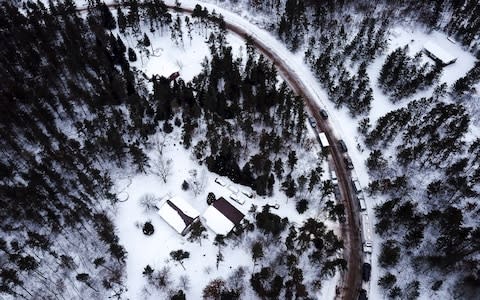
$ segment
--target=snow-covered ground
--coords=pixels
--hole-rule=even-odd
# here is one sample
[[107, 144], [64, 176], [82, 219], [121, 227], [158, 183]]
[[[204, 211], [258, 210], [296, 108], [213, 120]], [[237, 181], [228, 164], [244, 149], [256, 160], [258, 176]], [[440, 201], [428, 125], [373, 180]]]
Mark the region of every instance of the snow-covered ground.
[[[187, 238], [180, 235], [171, 227], [155, 212], [145, 212], [138, 201], [148, 193], [159, 199], [165, 199], [173, 195], [183, 198], [201, 214], [208, 208], [206, 201], [208, 192], [213, 192], [217, 198], [222, 197], [228, 200], [232, 190], [215, 182], [217, 175], [209, 172], [205, 166], [201, 166], [191, 158], [190, 152], [177, 142], [180, 138], [180, 131], [177, 127], [174, 132], [167, 136], [164, 159], [173, 159], [172, 173], [165, 184], [159, 176], [152, 174], [136, 174], [119, 179], [116, 184], [116, 189], [128, 195], [128, 200], [119, 204], [115, 222], [120, 240], [128, 252], [127, 265], [127, 284], [128, 290], [127, 297], [134, 299], [157, 299], [166, 295], [152, 289], [148, 290], [151, 294], [145, 293], [144, 288], [146, 281], [142, 274], [145, 266], [149, 265], [157, 271], [167, 265], [171, 269], [173, 283], [170, 288], [181, 289], [178, 279], [181, 275], [188, 275], [190, 282], [190, 290], [186, 291], [188, 298], [199, 299], [206, 284], [216, 278], [227, 279], [231, 272], [240, 266], [244, 267], [249, 275], [253, 269], [253, 265], [250, 250], [252, 242], [247, 236], [222, 248], [224, 259], [216, 270], [216, 255], [219, 248], [212, 243], [216, 235], [208, 229], [208, 238], [199, 243], [187, 241]], [[230, 200], [233, 205], [253, 221], [252, 213], [248, 211], [253, 204], [260, 208], [264, 204], [279, 205], [279, 209], [271, 211], [282, 217], [288, 217], [291, 223], [301, 224], [307, 217], [317, 217], [317, 210], [313, 207], [303, 215], [298, 214], [295, 209], [295, 200], [288, 201], [285, 195], [279, 191], [277, 185], [274, 197], [256, 197], [252, 199], [243, 197], [246, 202], [242, 205]], [[203, 179], [205, 185], [203, 191], [196, 196], [191, 190], [185, 191], [181, 189], [182, 181], [191, 179], [191, 170], [196, 170], [198, 177]], [[190, 258], [184, 261], [185, 270], [179, 265], [171, 260], [169, 256], [170, 252], [180, 249], [190, 252]], [[332, 299], [337, 276], [325, 282], [322, 290], [316, 296]], [[143, 235], [141, 226], [147, 221], [151, 221], [155, 229], [154, 235], [150, 236]], [[242, 190], [247, 188], [233, 183], [225, 178], [221, 179], [235, 189]], [[312, 163], [305, 157], [298, 162], [305, 164]], [[152, 150], [149, 154], [151, 159], [155, 159], [156, 150]], [[255, 294], [245, 294], [246, 299], [255, 299]], [[330, 227], [335, 227], [334, 223], [324, 221]]]
[[[169, 252], [183, 247], [191, 252], [191, 258], [185, 262], [186, 271], [191, 274], [192, 288], [189, 294], [198, 296], [206, 282], [216, 276], [227, 274], [231, 267], [247, 264], [251, 261], [250, 254], [241, 249], [224, 249], [225, 260], [221, 265], [218, 272], [206, 273], [205, 265], [214, 266], [216, 249], [211, 242], [212, 236], [200, 246], [186, 242], [156, 216], [145, 216], [138, 205], [137, 199], [145, 193], [153, 193], [160, 197], [169, 192], [181, 195], [195, 202], [195, 207], [201, 212], [206, 208], [205, 195], [199, 196], [197, 200], [193, 200], [191, 195], [180, 190], [180, 184], [188, 175], [188, 170], [193, 168], [201, 170], [192, 160], [178, 160], [182, 163], [175, 163], [175, 175], [171, 177], [168, 186], [161, 183], [159, 179], [152, 175], [135, 176], [126, 191], [129, 195], [129, 200], [120, 206], [117, 223], [121, 240], [125, 245], [129, 254], [127, 265], [129, 281], [129, 295], [134, 299], [140, 292], [143, 284], [141, 273], [147, 263], [155, 268], [164, 265]], [[278, 56], [290, 66], [302, 80], [306, 91], [316, 98], [320, 106], [327, 110], [336, 135], [344, 140], [347, 145], [355, 167], [355, 175], [363, 186], [368, 186], [369, 178], [364, 162], [368, 154], [359, 144], [359, 135], [357, 131], [357, 120], [353, 120], [346, 109], [335, 110], [334, 104], [328, 101], [328, 96], [303, 60], [303, 53], [293, 54], [269, 32], [250, 23], [241, 16], [209, 3], [199, 3], [223, 15], [228, 22], [239, 26], [275, 50]], [[426, 41], [435, 41], [457, 58], [457, 63], [446, 67], [440, 80], [450, 85], [467, 72], [473, 65], [475, 59], [470, 53], [463, 51], [459, 45], [451, 43], [444, 34], [438, 32], [426, 33], [422, 28], [393, 28], [387, 53], [377, 59], [369, 66], [368, 71], [374, 93], [374, 99], [370, 116], [371, 123], [389, 111], [405, 105], [414, 98], [431, 95], [432, 89], [426, 90], [394, 106], [376, 86], [377, 77], [386, 55], [395, 48], [408, 44], [412, 54], [418, 52]], [[156, 73], [168, 76], [171, 72], [180, 70], [184, 79], [189, 80], [199, 71], [201, 58], [206, 55], [208, 50], [201, 40], [196, 40], [188, 50], [167, 46], [169, 37], [153, 37], [151, 41], [159, 56], [139, 66], [148, 75]], [[378, 240], [374, 235], [373, 259], [371, 299], [378, 299], [384, 297], [376, 285], [379, 273], [375, 263], [379, 250]], [[157, 231], [152, 237], [146, 237], [134, 226], [135, 222], [143, 222], [150, 218]], [[207, 191], [213, 191], [218, 197], [222, 192], [222, 188], [212, 183], [214, 175], [207, 173]], [[170, 149], [172, 157], [188, 157], [188, 153], [178, 145]], [[374, 220], [373, 205], [382, 199], [367, 199], [368, 212], [371, 220]], [[199, 1], [183, 0], [181, 6], [193, 8]], [[250, 203], [247, 201], [240, 209], [245, 212]], [[181, 267], [170, 263], [175, 270], [182, 271]], [[333, 298], [333, 294], [329, 293], [324, 298]], [[236, 42], [232, 42], [233, 37], [229, 35], [230, 42], [235, 46]], [[289, 211], [293, 207], [281, 206]], [[174, 4], [174, 0], [168, 0], [167, 3]], [[260, 24], [263, 16], [258, 16]], [[229, 262], [228, 257], [236, 257]], [[185, 44], [189, 43], [186, 37]], [[179, 54], [183, 55], [180, 61]]]
[[[209, 172], [204, 165], [199, 165], [189, 151], [179, 144], [181, 137], [180, 129], [176, 127], [173, 133], [166, 135], [165, 146], [163, 151], [164, 159], [172, 159], [172, 173], [165, 184], [159, 176], [152, 174], [131, 174], [120, 176], [116, 183], [116, 188], [121, 199], [128, 199], [119, 204], [115, 222], [120, 240], [128, 252], [127, 265], [127, 283], [128, 291], [126, 296], [132, 299], [157, 299], [165, 297], [165, 292], [152, 289], [145, 289], [146, 280], [142, 273], [145, 267], [149, 264], [155, 271], [167, 266], [170, 270], [172, 282], [169, 288], [173, 290], [184, 289], [189, 299], [197, 299], [201, 298], [203, 288], [212, 280], [218, 278], [226, 279], [236, 268], [243, 266], [247, 272], [247, 281], [254, 268], [251, 255], [251, 238], [245, 236], [221, 249], [224, 259], [216, 270], [218, 247], [213, 244], [215, 235], [211, 230], [207, 231], [209, 237], [200, 243], [187, 241], [187, 237], [182, 237], [161, 218], [157, 213], [144, 211], [139, 202], [143, 196], [150, 194], [159, 199], [165, 199], [171, 196], [178, 196], [185, 200], [202, 215], [207, 208], [206, 198], [209, 192], [213, 192], [217, 198], [222, 197], [229, 199], [231, 190], [214, 182], [217, 175]], [[167, 76], [178, 70], [182, 79], [189, 82], [200, 71], [203, 58], [209, 56], [209, 50], [205, 42], [205, 34], [194, 34], [191, 42], [185, 33], [184, 38], [184, 46], [175, 45], [168, 34], [148, 33], [155, 55], [142, 55], [137, 51], [138, 60], [132, 64], [149, 77], [155, 74]], [[312, 204], [307, 212], [301, 215], [296, 210], [294, 200], [288, 200], [276, 182], [273, 197], [258, 197], [251, 199], [244, 197], [245, 203], [241, 205], [233, 201], [228, 200], [253, 222], [253, 214], [249, 211], [253, 203], [259, 210], [264, 204], [279, 205], [279, 209], [271, 211], [282, 217], [287, 217], [291, 223], [301, 225], [308, 217], [320, 217], [329, 228], [339, 232], [336, 223], [326, 220], [326, 215], [321, 213], [320, 208]], [[296, 168], [301, 172], [316, 164], [318, 148], [309, 150], [302, 149], [298, 150], [299, 160]], [[189, 180], [193, 169], [205, 183], [204, 189], [197, 196], [191, 190], [185, 191], [180, 187], [184, 180]], [[315, 295], [319, 298], [333, 299], [339, 274], [323, 282], [322, 289]], [[190, 252], [190, 258], [184, 261], [185, 268], [171, 260], [169, 252], [180, 249]], [[228, 33], [227, 40], [234, 50], [234, 55], [242, 55], [243, 41], [237, 36]], [[142, 225], [150, 220], [156, 230], [152, 236], [147, 236], [142, 233]], [[183, 275], [188, 276], [190, 282], [188, 291], [182, 287], [179, 278]], [[122, 37], [126, 45], [134, 48], [137, 42], [133, 37]], [[223, 178], [233, 189], [244, 190], [248, 188], [234, 184], [227, 179]], [[247, 288], [244, 297], [248, 299], [256, 299], [254, 292]], [[309, 127], [308, 135], [309, 139], [315, 139], [315, 132]], [[153, 160], [157, 154], [156, 150], [151, 150], [148, 155]], [[327, 161], [321, 166], [328, 171]], [[302, 263], [305, 270], [310, 267]], [[323, 176], [329, 176], [329, 172], [325, 172]]]
[[[319, 105], [327, 110], [331, 124], [337, 136], [345, 141], [354, 165], [353, 177], [357, 177], [363, 187], [367, 187], [370, 179], [364, 163], [369, 154], [362, 146], [357, 128], [359, 119], [352, 119], [346, 108], [336, 109], [333, 103], [329, 101], [326, 93], [303, 60], [303, 52], [291, 53], [279, 40], [266, 30], [261, 29], [251, 23], [264, 24], [265, 16], [260, 14], [250, 15], [244, 10], [237, 8], [236, 14], [209, 3], [204, 5], [210, 9], [214, 9], [223, 15], [228, 21], [250, 32], [258, 39], [262, 41], [277, 53], [280, 58], [290, 66], [302, 80], [306, 89], [310, 94], [315, 95]], [[378, 75], [387, 55], [398, 47], [409, 46], [409, 53], [413, 55], [421, 50], [426, 42], [434, 42], [439, 45], [450, 54], [458, 59], [455, 63], [444, 68], [438, 83], [444, 82], [451, 86], [458, 79], [466, 74], [475, 62], [475, 57], [469, 52], [464, 50], [458, 43], [454, 43], [443, 33], [435, 31], [429, 32], [423, 27], [400, 26], [392, 28], [387, 51], [383, 55], [377, 58], [369, 66], [367, 70], [371, 83], [374, 99], [371, 110], [368, 116], [372, 125], [380, 117], [393, 110], [407, 105], [412, 100], [431, 95], [434, 87], [422, 91], [396, 104], [392, 103], [377, 86]], [[384, 296], [377, 284], [380, 273], [376, 265], [376, 261], [379, 254], [381, 244], [378, 237], [374, 233], [373, 237], [374, 241], [372, 255], [372, 288], [370, 292], [370, 299], [380, 299]], [[371, 197], [367, 199], [367, 209], [371, 222], [375, 224], [375, 218], [373, 210], [374, 206], [385, 199]], [[471, 126], [472, 136], [478, 136], [479, 128]], [[197, 2], [188, 0], [181, 3], [186, 6], [191, 6]], [[426, 299], [432, 296], [423, 291], [422, 297]]]

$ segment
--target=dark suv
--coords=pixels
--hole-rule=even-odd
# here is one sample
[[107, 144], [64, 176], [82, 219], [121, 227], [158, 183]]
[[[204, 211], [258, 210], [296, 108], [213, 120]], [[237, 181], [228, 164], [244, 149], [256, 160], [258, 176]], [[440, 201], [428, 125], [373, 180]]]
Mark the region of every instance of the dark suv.
[[323, 119], [327, 119], [328, 118], [328, 114], [327, 114], [326, 110], [322, 109], [320, 109], [320, 115], [321, 115]]
[[346, 156], [345, 158], [344, 156], [344, 160], [347, 167], [347, 169], [352, 170], [354, 167], [352, 161], [350, 157]]
[[363, 264], [362, 273], [362, 277], [363, 281], [368, 282], [370, 280], [371, 270], [371, 265], [369, 263], [365, 263]]
[[339, 140], [338, 143], [340, 150], [345, 153], [348, 151], [347, 147], [344, 141], [343, 140]]

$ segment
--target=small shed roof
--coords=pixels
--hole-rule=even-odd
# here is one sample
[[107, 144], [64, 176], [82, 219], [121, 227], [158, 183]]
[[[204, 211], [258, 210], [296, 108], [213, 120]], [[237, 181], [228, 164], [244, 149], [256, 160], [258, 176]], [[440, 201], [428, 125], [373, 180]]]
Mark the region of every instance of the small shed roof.
[[244, 214], [242, 213], [230, 203], [222, 197], [213, 202], [207, 209], [203, 215], [203, 218], [207, 226], [208, 227], [217, 234], [227, 235], [236, 225], [240, 224], [241, 220], [244, 218]]
[[182, 198], [175, 196], [165, 201], [158, 211], [159, 215], [174, 229], [180, 234], [184, 234], [184, 231], [199, 215], [198, 211]]
[[424, 44], [424, 49], [426, 50], [440, 60], [445, 64], [447, 64], [455, 60], [456, 58], [437, 44], [433, 42], [429, 41]]

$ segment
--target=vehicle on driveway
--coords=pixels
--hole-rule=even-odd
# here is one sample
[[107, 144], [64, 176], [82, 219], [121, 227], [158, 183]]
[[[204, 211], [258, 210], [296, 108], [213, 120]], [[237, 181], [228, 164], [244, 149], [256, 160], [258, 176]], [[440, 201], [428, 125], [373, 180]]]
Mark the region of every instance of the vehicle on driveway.
[[245, 199], [240, 195], [235, 194], [231, 194], [229, 197], [229, 198], [238, 203], [242, 205], [245, 203]]
[[227, 184], [224, 180], [219, 177], [217, 177], [214, 181], [218, 184], [223, 187], [225, 187]]

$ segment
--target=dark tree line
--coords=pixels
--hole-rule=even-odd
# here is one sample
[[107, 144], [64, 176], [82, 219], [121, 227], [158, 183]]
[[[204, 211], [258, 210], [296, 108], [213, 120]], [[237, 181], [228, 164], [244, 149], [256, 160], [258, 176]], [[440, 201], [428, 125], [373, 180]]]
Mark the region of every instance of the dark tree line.
[[[24, 4], [22, 13], [7, 1], [0, 5], [0, 33], [2, 42], [0, 69], [2, 80], [0, 95], [2, 107], [0, 125], [2, 139], [0, 143], [1, 159], [0, 199], [2, 208], [0, 215], [0, 255], [2, 262], [0, 273], [1, 292], [20, 298], [104, 298], [105, 294], [121, 293], [124, 263], [126, 253], [119, 241], [110, 218], [110, 206], [118, 200], [112, 190], [111, 170], [128, 167], [143, 172], [147, 166], [147, 158], [141, 146], [156, 129], [156, 120], [164, 118], [165, 113], [155, 103], [168, 95], [170, 87], [160, 85], [150, 98], [136, 91], [139, 85], [126, 57], [126, 48], [121, 39], [107, 31], [116, 28], [117, 23], [105, 4], [99, 3], [91, 6], [85, 19], [80, 18], [72, 1], [61, 2], [48, 8], [41, 3], [29, 2]], [[118, 16], [118, 25], [134, 27], [137, 20], [135, 2], [131, 1], [128, 22], [123, 23], [122, 16]]]
[[417, 53], [412, 59], [408, 54], [408, 46], [397, 49], [388, 55], [381, 69], [378, 80], [378, 83], [386, 95], [390, 95], [391, 102], [397, 102], [404, 98], [414, 94], [419, 90], [429, 87], [438, 81], [442, 71], [442, 66], [439, 64], [432, 65], [428, 63], [421, 64], [421, 60], [422, 52]]
[[[375, 231], [386, 240], [382, 247], [379, 264], [389, 272], [379, 279], [379, 284], [391, 298], [412, 293], [413, 283], [404, 284], [396, 282], [397, 273], [391, 271], [401, 264], [409, 264], [401, 258], [406, 254], [414, 260], [411, 266], [415, 271], [433, 270], [440, 274], [435, 282], [420, 281], [418, 285], [426, 285], [433, 290], [441, 288], [443, 278], [456, 276], [457, 280], [453, 293], [456, 297], [467, 298], [477, 294], [480, 288], [480, 282], [478, 274], [480, 248], [478, 241], [479, 226], [476, 220], [480, 212], [476, 203], [479, 196], [480, 176], [480, 142], [478, 138], [468, 143], [465, 138], [470, 124], [470, 117], [461, 104], [446, 103], [441, 96], [413, 101], [406, 107], [391, 112], [380, 118], [366, 137], [366, 144], [373, 150], [366, 162], [370, 173], [374, 180], [369, 184], [369, 192], [375, 194], [384, 194], [390, 199], [376, 208], [377, 221]], [[382, 149], [391, 149], [394, 155], [387, 158]]]

